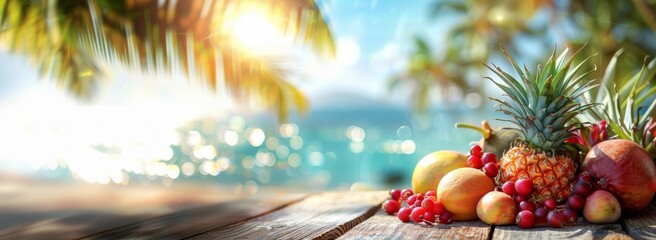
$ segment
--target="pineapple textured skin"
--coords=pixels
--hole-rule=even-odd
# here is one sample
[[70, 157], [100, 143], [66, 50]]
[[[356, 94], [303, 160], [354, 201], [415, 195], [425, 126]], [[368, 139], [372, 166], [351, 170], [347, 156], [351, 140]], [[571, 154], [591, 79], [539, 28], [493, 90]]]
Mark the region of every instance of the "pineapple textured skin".
[[540, 150], [533, 148], [529, 148], [524, 144], [519, 144], [513, 147], [503, 155], [500, 161], [501, 167], [500, 176], [501, 182], [512, 181], [516, 181], [520, 179], [530, 179], [534, 186], [534, 193], [531, 197], [537, 202], [541, 202], [551, 197], [558, 202], [564, 202], [570, 194], [571, 190], [571, 183], [575, 180], [576, 166], [572, 160], [565, 155], [556, 155], [552, 156]]

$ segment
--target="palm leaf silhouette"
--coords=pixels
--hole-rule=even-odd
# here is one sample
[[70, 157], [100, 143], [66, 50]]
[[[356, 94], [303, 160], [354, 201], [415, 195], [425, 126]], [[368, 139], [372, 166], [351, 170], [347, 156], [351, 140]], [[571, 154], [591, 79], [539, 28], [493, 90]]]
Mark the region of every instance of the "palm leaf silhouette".
[[231, 42], [231, 35], [223, 27], [243, 11], [254, 8], [266, 9], [266, 16], [279, 31], [293, 38], [297, 43], [304, 44], [323, 56], [334, 56], [335, 48], [332, 34], [315, 0], [235, 0], [189, 1], [127, 0], [121, 1], [103, 0], [46, 0], [40, 1], [0, 0], [0, 42], [13, 52], [26, 54], [38, 68], [41, 74], [54, 80], [63, 88], [81, 98], [91, 98], [102, 82], [104, 70], [100, 61], [116, 62], [138, 69], [149, 71], [172, 71], [179, 68], [188, 78], [199, 79], [214, 90], [224, 88], [234, 97], [242, 101], [257, 101], [276, 111], [280, 121], [286, 121], [291, 107], [303, 112], [308, 108], [304, 95], [286, 80], [289, 70], [282, 67], [275, 58], [249, 56]]

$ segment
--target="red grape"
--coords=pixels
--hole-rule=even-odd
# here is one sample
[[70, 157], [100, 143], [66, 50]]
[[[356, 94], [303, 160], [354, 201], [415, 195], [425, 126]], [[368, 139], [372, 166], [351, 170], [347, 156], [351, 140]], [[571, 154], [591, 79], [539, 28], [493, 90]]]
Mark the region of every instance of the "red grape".
[[405, 201], [406, 200], [411, 196], [415, 194], [414, 193], [411, 189], [403, 189], [401, 192], [401, 199]]
[[412, 221], [416, 223], [420, 223], [423, 222], [423, 216], [426, 212], [425, 209], [424, 209], [420, 207], [416, 207], [412, 209], [410, 216]]
[[557, 205], [556, 201], [552, 198], [550, 198], [544, 201], [544, 205], [547, 210], [551, 211], [555, 209]]
[[567, 224], [573, 224], [577, 222], [578, 220], [578, 215], [576, 211], [570, 208], [567, 208], [562, 211], [562, 212], [567, 218]]
[[433, 211], [436, 215], [440, 215], [446, 211], [445, 207], [442, 203], [438, 201], [439, 202], [435, 202], [434, 206]]
[[390, 215], [392, 215], [400, 210], [400, 205], [398, 201], [394, 200], [386, 200], [382, 205], [382, 209], [387, 213]]
[[399, 201], [401, 194], [401, 190], [397, 189], [393, 189], [389, 191], [391, 192], [389, 193], [392, 199], [395, 200]]
[[441, 215], [440, 213], [439, 220], [438, 218], [439, 223], [444, 224], [448, 224], [452, 222], [452, 214], [450, 212], [446, 211], [444, 211]]
[[516, 195], [513, 197], [515, 202], [519, 205], [522, 201], [528, 201], [529, 199], [529, 197], [524, 195]]
[[568, 221], [568, 217], [560, 211], [555, 210], [548, 213], [547, 218], [548, 225], [554, 228], [562, 228]]
[[515, 196], [517, 193], [515, 189], [515, 182], [513, 181], [506, 181], [502, 186], [502, 191], [507, 194], [511, 196]]
[[586, 172], [582, 173], [578, 176], [578, 181], [581, 181], [590, 183], [592, 180], [592, 176], [590, 175]]
[[585, 199], [581, 196], [577, 194], [573, 194], [568, 197], [568, 199], [567, 203], [570, 209], [571, 208], [573, 210], [578, 211], [582, 210], [585, 204]]
[[549, 212], [545, 207], [541, 207], [536, 209], [534, 214], [535, 216], [535, 225], [547, 224], [547, 216]]
[[426, 198], [428, 199], [424, 199], [421, 203], [421, 207], [425, 209], [426, 210], [430, 210], [432, 212], [435, 204], [433, 200]]
[[495, 163], [495, 165], [498, 161], [497, 157], [494, 153], [488, 152], [484, 154], [483, 155], [481, 159], [483, 164], [491, 163]]
[[489, 177], [492, 178], [496, 177], [498, 173], [498, 168], [496, 164], [489, 162], [491, 163], [486, 163], [483, 168], [484, 173]]
[[533, 190], [533, 183], [528, 179], [521, 179], [515, 182], [515, 189], [518, 194], [521, 195], [527, 196], [530, 195]]
[[415, 205], [413, 204], [417, 201], [418, 197], [417, 195], [413, 195], [409, 197], [409, 199], [408, 197], [406, 201], [408, 205]]
[[426, 211], [423, 216], [423, 219], [424, 223], [431, 225], [435, 222], [436, 216], [432, 211]]
[[471, 154], [469, 155], [473, 155], [481, 157], [482, 155], [482, 151], [483, 151], [480, 145], [474, 144], [476, 145], [473, 145], [470, 149], [469, 153]]
[[593, 192], [593, 187], [591, 183], [590, 182], [582, 181], [580, 181], [580, 180], [576, 182], [573, 188], [573, 193], [576, 194], [577, 194], [583, 197], [587, 197], [589, 195]]
[[526, 210], [532, 212], [534, 212], [535, 211], [537, 207], [536, 206], [533, 202], [529, 201], [523, 201], [519, 203], [520, 210]]
[[481, 160], [480, 157], [481, 156], [471, 155], [467, 158], [467, 165], [472, 168], [478, 169], [482, 168], [483, 165]]
[[535, 221], [535, 217], [533, 213], [529, 211], [525, 210], [521, 210], [518, 214], [516, 218], [516, 224], [521, 228], [526, 228], [524, 229], [532, 228], [534, 225]]
[[403, 222], [410, 222], [410, 215], [412, 211], [412, 209], [406, 207], [402, 207], [398, 212], [397, 217]]
[[434, 190], [430, 190], [426, 192], [425, 197], [427, 197], [431, 196], [436, 197], [436, 191]]

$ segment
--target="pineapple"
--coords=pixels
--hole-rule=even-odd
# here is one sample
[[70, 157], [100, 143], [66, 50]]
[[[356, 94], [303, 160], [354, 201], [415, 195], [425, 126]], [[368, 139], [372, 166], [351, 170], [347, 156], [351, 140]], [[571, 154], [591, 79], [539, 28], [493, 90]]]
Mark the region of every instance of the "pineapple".
[[576, 75], [588, 58], [577, 65], [572, 64], [573, 56], [566, 60], [568, 49], [557, 57], [555, 50], [544, 66], [538, 66], [534, 74], [525, 67], [521, 69], [508, 52], [503, 49], [502, 50], [520, 78], [515, 78], [497, 66], [485, 65], [496, 74], [501, 81], [486, 77], [501, 89], [509, 99], [508, 101], [494, 98], [489, 98], [499, 103], [499, 110], [509, 117], [499, 120], [514, 123], [515, 127], [511, 129], [519, 134], [518, 140], [502, 157], [500, 161], [500, 182], [515, 181], [526, 178], [531, 180], [534, 186], [533, 199], [540, 202], [549, 198], [562, 202], [568, 197], [571, 189], [571, 184], [575, 177], [577, 165], [565, 152], [565, 142], [574, 130], [577, 123], [576, 115], [596, 105], [594, 104], [582, 104], [577, 101], [583, 93], [595, 87], [590, 81], [584, 80], [588, 72]]

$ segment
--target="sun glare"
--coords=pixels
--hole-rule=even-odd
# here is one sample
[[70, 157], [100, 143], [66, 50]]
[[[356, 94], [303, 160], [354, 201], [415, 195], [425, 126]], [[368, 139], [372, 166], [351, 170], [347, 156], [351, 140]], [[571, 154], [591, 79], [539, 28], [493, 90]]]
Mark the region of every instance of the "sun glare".
[[275, 28], [263, 13], [252, 11], [250, 12], [245, 12], [239, 15], [234, 21], [233, 30], [234, 37], [238, 44], [240, 45], [248, 51], [255, 54], [260, 54], [269, 53], [275, 50], [277, 44], [282, 38], [279, 33], [277, 33]]

